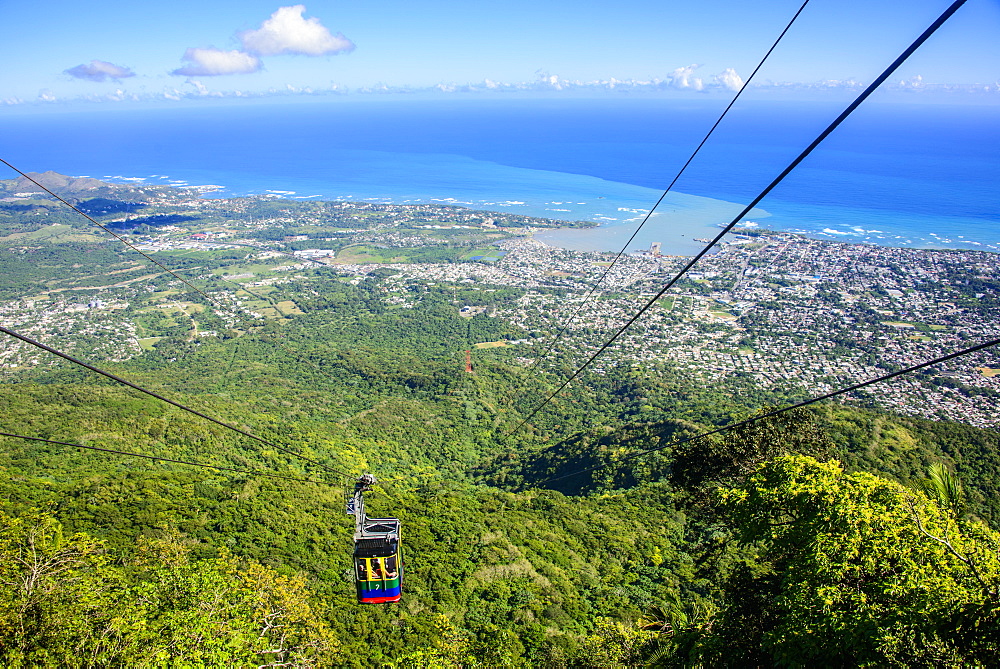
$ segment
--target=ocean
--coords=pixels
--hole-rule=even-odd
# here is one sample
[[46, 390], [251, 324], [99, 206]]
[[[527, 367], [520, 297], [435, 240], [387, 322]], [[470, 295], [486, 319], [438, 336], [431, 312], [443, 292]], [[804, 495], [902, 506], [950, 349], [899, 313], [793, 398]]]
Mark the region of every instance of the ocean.
[[[84, 108], [73, 112], [0, 110], [0, 156], [25, 171], [53, 170], [70, 175], [195, 187], [212, 197], [259, 194], [302, 199], [313, 198], [402, 203], [437, 202], [567, 220], [590, 220], [601, 225], [592, 229], [562, 229], [536, 235], [551, 244], [582, 250], [619, 250], [727, 103], [717, 98], [672, 99], [624, 96], [598, 99], [455, 98], [403, 99], [320, 98], [299, 103], [221, 102], [165, 108]], [[741, 223], [747, 226], [802, 233], [815, 237], [893, 246], [1000, 250], [1000, 117], [995, 106], [872, 103], [864, 105]], [[632, 243], [630, 251], [661, 241], [664, 252], [685, 254], [702, 247], [695, 239], [715, 236], [847, 103], [830, 99], [822, 102], [748, 101], [735, 108]]]

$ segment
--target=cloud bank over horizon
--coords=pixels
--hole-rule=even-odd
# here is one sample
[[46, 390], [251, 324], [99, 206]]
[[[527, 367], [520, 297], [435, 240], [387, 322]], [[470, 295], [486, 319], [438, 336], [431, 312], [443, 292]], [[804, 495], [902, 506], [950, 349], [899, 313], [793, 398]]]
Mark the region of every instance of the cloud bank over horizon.
[[[779, 26], [790, 24], [790, 7], [772, 3], [759, 6], [733, 0], [710, 0], [708, 5], [652, 3], [648, 0], [572, 5], [522, 0], [501, 4], [434, 0], [424, 3], [367, 3], [266, 0], [259, 2], [181, 1], [135, 5], [61, 3], [59, 11], [39, 11], [37, 4], [6, 2], [8, 51], [25, 55], [0, 73], [0, 107], [70, 102], [273, 97], [315, 95], [479, 95], [619, 96], [628, 94], [667, 97], [724, 96], [741, 89]], [[939, 14], [934, 0], [916, 0], [906, 6], [850, 0], [835, 7], [815, 7], [803, 12], [749, 86], [769, 98], [824, 95], [869, 82], [923, 24]], [[1000, 53], [995, 48], [1000, 5], [993, 1], [968, 4], [900, 69], [892, 85], [923, 100], [948, 91], [1000, 100], [993, 92], [1000, 77]]]
[[[48, 89], [43, 89], [33, 101], [14, 96], [0, 100], [0, 107], [37, 103], [107, 102], [150, 101], [173, 102], [185, 100], [228, 99], [257, 99], [286, 97], [353, 96], [378, 96], [391, 95], [407, 97], [434, 95], [494, 96], [501, 95], [648, 95], [674, 98], [694, 96], [728, 96], [742, 87], [745, 83], [735, 69], [729, 68], [703, 79], [691, 76], [696, 66], [678, 67], [662, 78], [632, 79], [571, 80], [539, 70], [534, 81], [512, 83], [486, 79], [477, 83], [458, 84], [445, 82], [423, 87], [395, 86], [383, 83], [352, 88], [336, 83], [319, 86], [304, 86], [287, 83], [265, 89], [213, 89], [197, 78], [248, 71], [261, 61], [254, 56], [237, 50], [227, 52], [216, 49], [190, 50], [189, 65], [172, 73], [188, 75], [185, 89], [167, 85], [161, 90], [128, 91], [121, 87], [112, 93], [57, 97]], [[989, 84], [956, 84], [930, 83], [918, 75], [884, 85], [883, 89], [907, 95], [907, 99], [937, 101], [957, 96], [974, 97], [990, 103], [1000, 103], [1000, 82]], [[805, 82], [756, 81], [749, 87], [760, 94], [779, 99], [814, 99], [819, 96], [860, 91], [868, 84], [852, 79]]]

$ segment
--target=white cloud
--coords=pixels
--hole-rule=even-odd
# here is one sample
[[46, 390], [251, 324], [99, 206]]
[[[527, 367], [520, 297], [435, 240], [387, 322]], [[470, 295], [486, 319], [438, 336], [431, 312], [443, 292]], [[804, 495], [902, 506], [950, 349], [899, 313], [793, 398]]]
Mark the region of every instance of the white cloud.
[[535, 72], [537, 78], [537, 85], [543, 88], [550, 88], [556, 90], [563, 90], [569, 82], [564, 81], [557, 75], [550, 74], [549, 72], [540, 69]]
[[213, 76], [251, 73], [259, 71], [262, 67], [260, 59], [251, 54], [236, 50], [227, 51], [211, 48], [187, 48], [182, 59], [189, 64], [170, 72], [174, 75], [185, 76]]
[[203, 84], [199, 81], [195, 80], [190, 80], [186, 82], [192, 86], [197, 90], [197, 95], [204, 96], [209, 94], [209, 89]]
[[700, 91], [703, 87], [701, 79], [692, 77], [693, 72], [701, 66], [697, 64], [687, 66], [675, 69], [670, 75], [671, 85], [675, 88], [683, 89], [692, 88]]
[[304, 4], [278, 8], [257, 30], [245, 31], [237, 35], [246, 51], [261, 55], [296, 54], [315, 56], [352, 51], [356, 46], [341, 33], [333, 34], [314, 17], [306, 19], [302, 16], [305, 10]]
[[39, 92], [38, 99], [39, 101], [48, 102], [53, 102], [57, 99], [49, 89], [44, 89]]
[[125, 78], [135, 76], [135, 74], [128, 68], [116, 65], [109, 62], [98, 60], [93, 60], [88, 64], [81, 64], [63, 71], [64, 73], [76, 78], [81, 79], [98, 82], [103, 82], [109, 79], [119, 80]]
[[737, 92], [743, 87], [744, 83], [742, 79], [733, 68], [728, 68], [720, 74], [714, 76], [715, 82], [732, 91]]

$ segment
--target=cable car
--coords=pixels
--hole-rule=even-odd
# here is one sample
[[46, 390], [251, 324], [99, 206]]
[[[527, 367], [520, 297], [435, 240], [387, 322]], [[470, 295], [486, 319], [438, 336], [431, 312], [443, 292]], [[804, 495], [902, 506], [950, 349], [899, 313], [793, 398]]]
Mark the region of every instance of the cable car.
[[400, 520], [392, 518], [369, 519], [365, 513], [363, 493], [371, 489], [377, 480], [370, 474], [365, 474], [356, 481], [354, 493], [347, 503], [347, 514], [355, 516], [354, 552], [353, 557], [358, 603], [395, 603], [401, 600], [403, 566], [400, 551]]

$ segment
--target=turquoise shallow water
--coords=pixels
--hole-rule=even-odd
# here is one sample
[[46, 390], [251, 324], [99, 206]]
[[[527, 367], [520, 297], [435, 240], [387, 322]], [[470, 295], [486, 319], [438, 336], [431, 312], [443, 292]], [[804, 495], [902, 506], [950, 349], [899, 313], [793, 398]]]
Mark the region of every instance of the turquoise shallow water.
[[[0, 154], [22, 169], [183, 185], [217, 185], [216, 195], [264, 193], [287, 197], [409, 202], [441, 202], [569, 220], [591, 220], [602, 224], [598, 229], [543, 233], [549, 242], [579, 249], [618, 250], [719, 111], [720, 101], [622, 100], [511, 100], [331, 102], [276, 106], [252, 105], [33, 114], [0, 112]], [[747, 217], [765, 228], [802, 232], [819, 237], [889, 245], [1000, 250], [1000, 159], [1000, 123], [994, 110], [895, 105], [860, 111]], [[692, 239], [712, 236], [792, 158], [838, 110], [835, 104], [747, 105], [728, 119], [631, 247], [642, 248], [658, 240], [666, 252], [688, 253], [699, 247]]]
[[[538, 233], [536, 237], [551, 244], [577, 250], [608, 250], [620, 248], [662, 193], [654, 189], [601, 179], [596, 177], [506, 166], [459, 156], [428, 154], [385, 154], [374, 156], [369, 152], [352, 152], [351, 156], [373, 169], [370, 174], [346, 175], [337, 185], [344, 190], [334, 196], [338, 199], [410, 203], [433, 202], [572, 221], [581, 220], [598, 222], [599, 228], [570, 229]], [[743, 207], [737, 203], [680, 193], [669, 193], [631, 245], [631, 249], [646, 248], [654, 241], [661, 242], [665, 252], [680, 254], [696, 252], [702, 245], [693, 239], [717, 235], [719, 225], [730, 221]], [[393, 189], [386, 188], [382, 179], [389, 174]], [[316, 181], [314, 190], [321, 191], [330, 186]], [[766, 211], [754, 210], [753, 216], [767, 217]], [[376, 174], [377, 184], [369, 181]], [[290, 197], [304, 197], [297, 193]]]

